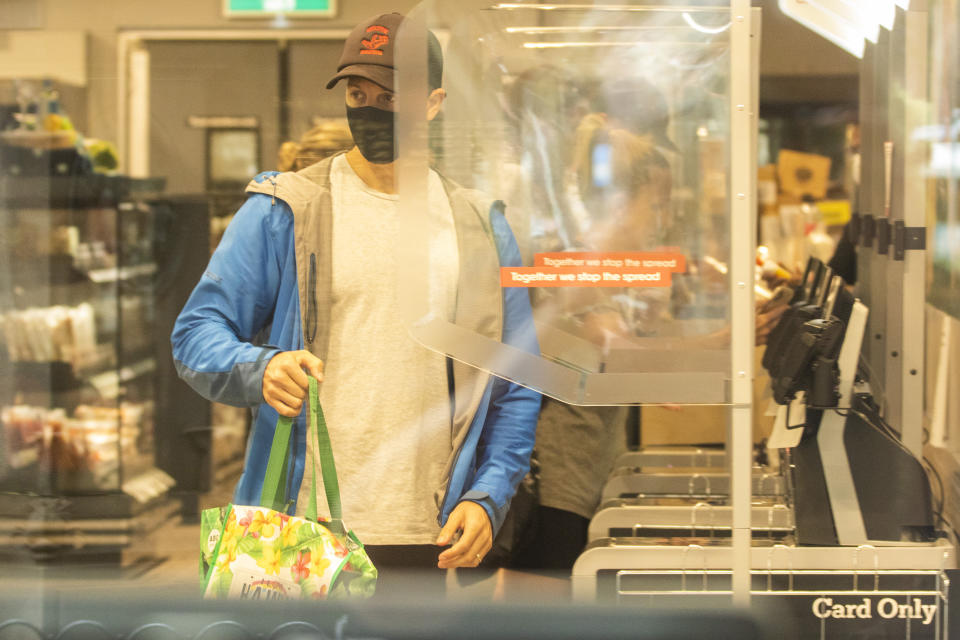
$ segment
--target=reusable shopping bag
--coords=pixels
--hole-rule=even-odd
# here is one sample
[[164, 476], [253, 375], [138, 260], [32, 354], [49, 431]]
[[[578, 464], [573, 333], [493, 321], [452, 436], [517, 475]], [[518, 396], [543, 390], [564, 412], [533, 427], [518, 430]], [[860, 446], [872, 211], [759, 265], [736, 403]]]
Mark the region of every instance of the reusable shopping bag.
[[[201, 520], [201, 575], [204, 597], [211, 599], [285, 600], [292, 599], [321, 599], [351, 596], [369, 597], [375, 589], [377, 572], [356, 536], [343, 525], [338, 483], [328, 431], [318, 399], [317, 381], [310, 376], [307, 445], [312, 460], [313, 478], [310, 500], [303, 518], [286, 515], [286, 460], [293, 420], [281, 416], [278, 420], [265, 475], [260, 504], [255, 506], [232, 505], [204, 510]], [[330, 516], [329, 520], [317, 517], [317, 466], [321, 469]]]

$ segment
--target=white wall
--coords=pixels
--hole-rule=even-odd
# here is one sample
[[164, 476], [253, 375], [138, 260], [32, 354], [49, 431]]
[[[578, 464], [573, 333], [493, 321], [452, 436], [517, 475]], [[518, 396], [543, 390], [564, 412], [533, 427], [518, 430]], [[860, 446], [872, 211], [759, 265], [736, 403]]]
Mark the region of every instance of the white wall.
[[[228, 20], [221, 16], [221, 0], [33, 0], [42, 30], [80, 30], [89, 33], [86, 73], [88, 85], [88, 135], [117, 140], [117, 33], [122, 30], [167, 29], [206, 29], [264, 28], [270, 26], [270, 20]], [[778, 76], [829, 75], [857, 75], [857, 64], [851, 56], [782, 15], [774, 0], [762, 0], [758, 3], [764, 8], [761, 60], [761, 74]], [[339, 15], [330, 20], [296, 20], [296, 28], [339, 28], [350, 27], [369, 16], [394, 10], [405, 12], [418, 4], [413, 0], [339, 0]], [[492, 3], [488, 0], [456, 0], [459, 4], [481, 7]]]
[[[270, 20], [228, 20], [221, 16], [222, 0], [36, 0], [42, 6], [43, 30], [83, 30], [89, 33], [87, 67], [88, 89], [88, 136], [117, 140], [117, 33], [124, 30], [169, 29], [209, 29], [268, 28]], [[296, 28], [338, 28], [351, 27], [369, 16], [396, 10], [404, 11], [417, 4], [409, 0], [341, 0], [338, 18], [326, 20], [296, 20]], [[245, 81], [239, 73], [236, 81]]]
[[87, 40], [84, 31], [75, 30], [13, 30], [2, 32], [3, 36], [0, 42], [0, 80], [26, 79], [49, 77], [59, 83], [65, 83], [82, 87], [87, 84]]

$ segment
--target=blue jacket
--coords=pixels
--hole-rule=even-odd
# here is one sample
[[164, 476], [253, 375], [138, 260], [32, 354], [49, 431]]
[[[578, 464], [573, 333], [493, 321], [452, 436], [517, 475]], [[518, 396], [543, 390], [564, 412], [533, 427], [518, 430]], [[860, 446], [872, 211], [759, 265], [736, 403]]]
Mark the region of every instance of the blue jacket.
[[[247, 449], [245, 467], [233, 498], [236, 504], [258, 504], [268, 456], [278, 414], [262, 398], [262, 376], [271, 357], [282, 351], [307, 349], [324, 359], [330, 258], [329, 159], [296, 174], [261, 174], [248, 186], [249, 198], [234, 217], [206, 270], [178, 318], [172, 334], [173, 354], [179, 375], [204, 397], [224, 404], [254, 407], [254, 422]], [[540, 394], [449, 360], [448, 372], [452, 372], [451, 403], [470, 408], [458, 434], [454, 423], [454, 450], [446, 468], [449, 472], [438, 492], [438, 521], [442, 525], [458, 502], [469, 499], [484, 506], [497, 533], [516, 487], [528, 469], [540, 404]], [[445, 180], [456, 223], [462, 257], [475, 254], [491, 273], [477, 274], [477, 261], [462, 266], [458, 302], [465, 290], [480, 291], [457, 317], [457, 321], [529, 353], [539, 352], [526, 289], [499, 289], [498, 267], [520, 265], [520, 253], [499, 202], [489, 203], [473, 193]], [[294, 421], [287, 484], [289, 496], [297, 496], [303, 476], [305, 456], [305, 422], [303, 414]], [[472, 405], [460, 397], [473, 396]]]

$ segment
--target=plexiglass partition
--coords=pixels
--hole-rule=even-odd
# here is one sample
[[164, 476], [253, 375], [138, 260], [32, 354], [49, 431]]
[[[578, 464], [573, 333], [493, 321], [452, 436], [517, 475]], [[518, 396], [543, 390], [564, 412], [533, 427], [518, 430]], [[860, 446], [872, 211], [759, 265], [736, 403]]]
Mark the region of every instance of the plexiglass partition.
[[[396, 105], [397, 185], [400, 217], [397, 318], [420, 343], [455, 360], [451, 389], [483, 392], [495, 386], [460, 384], [462, 375], [507, 378], [562, 402], [545, 402], [539, 421], [569, 427], [550, 411], [583, 412], [596, 434], [588, 439], [566, 430], [548, 460], [549, 437], [537, 432], [538, 497], [547, 507], [547, 486], [571, 486], [569, 467], [584, 471], [577, 504], [566, 511], [588, 521], [604, 503], [651, 481], [661, 495], [641, 509], [661, 519], [646, 529], [631, 526], [611, 559], [591, 559], [578, 572], [576, 555], [553, 576], [525, 576], [515, 557], [494, 558], [490, 567], [518, 570], [488, 579], [468, 570], [443, 578], [448, 598], [530, 600], [606, 602], [609, 592], [583, 590], [583, 580], [650, 567], [662, 569], [667, 588], [678, 570], [723, 573], [711, 595], [749, 597], [751, 487], [769, 500], [770, 525], [783, 529], [782, 483], [774, 470], [753, 468], [751, 428], [753, 229], [751, 210], [756, 48], [749, 47], [753, 19], [748, 0], [655, 4], [494, 4], [443, 2], [401, 3], [406, 17], [397, 35]], [[222, 465], [216, 452], [218, 413], [175, 378], [168, 340], [174, 321], [203, 272], [212, 247], [243, 200], [247, 171], [300, 169], [343, 145], [344, 83], [326, 93], [348, 29], [368, 16], [358, 2], [333, 23], [312, 30], [276, 23], [240, 31], [214, 20], [208, 31], [147, 29], [116, 37], [119, 171], [164, 178], [154, 199], [97, 213], [40, 205], [48, 216], [0, 210], [14, 229], [46, 225], [41, 235], [75, 227], [72, 249], [52, 253], [87, 278], [81, 246], [106, 238], [118, 246], [111, 283], [95, 283], [114, 315], [96, 314], [97, 344], [109, 341], [118, 362], [107, 363], [110, 407], [122, 417], [127, 402], [153, 400], [139, 435], [119, 423], [107, 443], [117, 452], [102, 465], [104, 484], [83, 488], [54, 477], [63, 486], [14, 488], [32, 509], [37, 493], [66, 505], [95, 492], [83, 523], [57, 519], [55, 525], [90, 549], [90, 538], [73, 534], [89, 522], [103, 529], [135, 479], [155, 465], [174, 476], [185, 508], [228, 504], [241, 465]], [[679, 453], [696, 470], [672, 474], [611, 474], [626, 446], [627, 404], [727, 405], [703, 420], [715, 450]], [[198, 526], [179, 523], [166, 494], [128, 515], [130, 536], [110, 547], [114, 563], [126, 569], [158, 538], [171, 559], [196, 554]], [[12, 299], [20, 252], [33, 251], [17, 234], [0, 254], [0, 296], [11, 308], [38, 302]], [[432, 600], [437, 585], [420, 583], [412, 571], [408, 589], [389, 584], [398, 569], [384, 566], [384, 593]], [[443, 51], [442, 94], [431, 92], [427, 29], [437, 35]], [[194, 562], [189, 570], [125, 583], [153, 589], [158, 582], [195, 587]], [[525, 481], [505, 537], [533, 528], [524, 515]], [[711, 408], [692, 408], [663, 430], [685, 431]], [[311, 155], [311, 133], [338, 131], [341, 137]], [[285, 138], [298, 152], [292, 165], [273, 156]], [[224, 67], [281, 83], [242, 83]], [[9, 465], [0, 467], [0, 493], [11, 493]], [[597, 535], [608, 540], [625, 534], [617, 523]], [[6, 514], [5, 532], [19, 526], [20, 510]], [[374, 60], [380, 39], [371, 37], [361, 47]], [[482, 443], [475, 462], [457, 467], [473, 474], [483, 461]], [[8, 537], [14, 550], [30, 550], [34, 542]], [[384, 464], [357, 454], [373, 476]], [[149, 328], [130, 299], [142, 295]], [[326, 357], [328, 382], [336, 378], [336, 357]], [[436, 414], [439, 433], [446, 428], [447, 405]], [[429, 111], [430, 95], [445, 97], [437, 113]], [[149, 358], [151, 346], [156, 369], [134, 365]], [[123, 271], [152, 260], [156, 269]], [[608, 545], [589, 538], [585, 552]], [[128, 24], [156, 22], [146, 13]], [[683, 528], [675, 541], [661, 530]], [[104, 129], [97, 113], [87, 127]], [[2, 391], [13, 398], [12, 374]], [[704, 494], [717, 506], [700, 508]], [[340, 447], [337, 462], [353, 455]], [[652, 529], [660, 542], [646, 545]], [[426, 453], [415, 463], [434, 464]]]
[[[409, 14], [397, 42], [405, 65], [398, 69], [399, 194], [405, 220], [400, 279], [406, 288], [404, 315], [417, 341], [456, 359], [565, 401], [579, 404], [730, 403], [730, 156], [730, 7], [551, 4], [498, 4], [479, 11], [444, 2], [424, 2]], [[428, 218], [428, 167], [435, 168], [448, 192], [457, 191], [473, 212], [473, 223], [492, 226], [495, 234], [508, 224], [517, 242], [515, 255], [507, 256], [502, 245], [499, 264], [470, 244], [469, 233], [460, 222], [455, 302], [437, 292], [438, 275], [453, 278], [435, 248], [444, 231]], [[425, 27], [445, 42], [443, 63], [446, 98], [439, 115], [429, 122], [424, 116], [427, 88]], [[518, 302], [530, 294], [538, 348], [521, 332], [501, 332], [495, 311], [502, 299]]]

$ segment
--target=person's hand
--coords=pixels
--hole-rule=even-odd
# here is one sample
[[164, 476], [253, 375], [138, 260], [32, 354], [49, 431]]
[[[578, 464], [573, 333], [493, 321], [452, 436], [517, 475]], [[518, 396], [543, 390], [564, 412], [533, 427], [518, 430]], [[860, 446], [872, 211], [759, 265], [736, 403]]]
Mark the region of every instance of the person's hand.
[[780, 305], [769, 310], [764, 313], [759, 313], [756, 315], [755, 334], [755, 343], [757, 346], [766, 344], [767, 339], [771, 331], [779, 322], [781, 317], [788, 307], [788, 305]]
[[458, 541], [439, 555], [437, 568], [446, 569], [461, 567], [476, 567], [491, 548], [493, 540], [491, 523], [485, 509], [477, 503], [469, 501], [463, 501], [456, 506], [438, 536], [436, 544], [442, 547], [450, 544], [456, 532], [460, 531], [461, 535]]
[[[762, 303], [757, 301], [755, 317], [755, 346], [765, 345], [771, 331], [778, 323], [784, 312], [790, 307], [786, 304], [780, 305], [762, 313], [758, 311]], [[697, 339], [695, 343], [687, 342], [704, 349], [720, 349], [729, 347], [731, 343], [731, 329], [729, 325]]]
[[630, 333], [629, 329], [621, 314], [617, 311], [588, 312], [583, 318], [581, 329], [581, 337], [599, 346], [606, 348], [611, 339], [617, 337], [629, 337]]
[[264, 372], [262, 387], [264, 401], [276, 410], [282, 417], [296, 417], [300, 413], [308, 388], [308, 378], [305, 370], [315, 377], [319, 383], [323, 380], [323, 362], [308, 350], [280, 352], [270, 360]]

